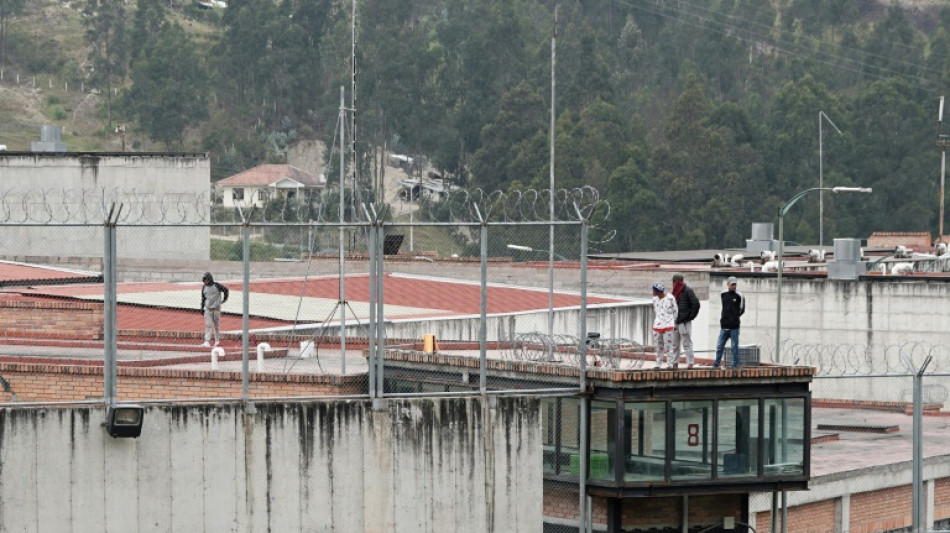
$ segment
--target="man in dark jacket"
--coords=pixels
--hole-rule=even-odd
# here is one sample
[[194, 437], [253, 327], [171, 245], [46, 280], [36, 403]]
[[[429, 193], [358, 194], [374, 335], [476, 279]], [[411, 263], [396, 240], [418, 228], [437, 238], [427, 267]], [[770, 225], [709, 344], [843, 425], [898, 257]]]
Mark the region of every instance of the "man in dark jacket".
[[732, 362], [733, 367], [739, 367], [739, 356], [738, 347], [739, 339], [740, 317], [745, 311], [745, 301], [741, 293], [736, 290], [738, 280], [734, 277], [728, 277], [727, 282], [727, 289], [721, 293], [722, 309], [720, 323], [721, 329], [718, 338], [714, 368], [719, 368], [727, 338], [731, 340]]
[[673, 287], [672, 293], [677, 302], [678, 310], [673, 336], [673, 365], [678, 364], [680, 355], [680, 344], [686, 357], [687, 369], [692, 369], [694, 365], [694, 354], [692, 338], [692, 321], [697, 317], [700, 307], [700, 303], [692, 288], [685, 284], [683, 274], [677, 273], [672, 276]]

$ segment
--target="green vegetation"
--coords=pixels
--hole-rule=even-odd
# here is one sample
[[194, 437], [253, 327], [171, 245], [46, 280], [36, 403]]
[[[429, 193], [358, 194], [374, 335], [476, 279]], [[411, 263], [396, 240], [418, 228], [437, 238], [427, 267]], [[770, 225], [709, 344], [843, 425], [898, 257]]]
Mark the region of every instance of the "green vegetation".
[[[819, 185], [819, 111], [831, 119], [823, 123], [823, 177], [825, 186], [873, 186], [874, 195], [824, 195], [825, 237], [863, 237], [874, 231], [934, 231], [938, 215], [939, 154], [934, 145], [937, 104], [950, 78], [950, 6], [936, 0], [844, 2], [724, 0], [677, 2], [644, 0], [566, 3], [549, 0], [358, 0], [358, 151], [363, 154], [380, 145], [401, 153], [427, 155], [436, 167], [469, 188], [547, 187], [551, 49], [555, 4], [558, 8], [555, 177], [558, 188], [594, 186], [610, 203], [615, 238], [601, 245], [603, 251], [739, 246], [748, 238], [752, 222], [774, 221], [778, 207], [800, 190]], [[116, 143], [108, 134], [112, 123], [127, 124], [128, 146], [209, 151], [215, 180], [259, 163], [283, 161], [287, 145], [311, 132], [333, 145], [341, 85], [350, 90], [350, 5], [328, 0], [230, 0], [226, 10], [200, 10], [191, 0], [77, 0], [71, 8], [52, 0], [0, 0], [7, 8], [0, 37], [0, 67], [30, 78], [99, 87], [95, 113], [83, 112], [89, 96], [66, 91], [30, 112], [30, 100], [0, 81], [0, 143], [26, 146], [40, 120], [65, 121], [71, 147]], [[800, 242], [818, 241], [818, 195], [810, 195], [786, 217], [787, 237]], [[368, 175], [368, 157], [361, 157], [361, 174]], [[446, 251], [469, 245], [461, 238]], [[425, 210], [433, 218], [445, 210]]]

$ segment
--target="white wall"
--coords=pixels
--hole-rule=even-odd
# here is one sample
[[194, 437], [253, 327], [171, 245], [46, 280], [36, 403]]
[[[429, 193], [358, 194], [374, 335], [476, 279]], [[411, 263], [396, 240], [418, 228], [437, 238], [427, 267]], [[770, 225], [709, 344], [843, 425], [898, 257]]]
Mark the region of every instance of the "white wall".
[[376, 412], [368, 401], [258, 404], [256, 413], [247, 416], [239, 405], [148, 406], [142, 436], [137, 439], [112, 439], [100, 425], [104, 415], [102, 408], [0, 409], [0, 531], [187, 531], [434, 532], [542, 532], [542, 478], [539, 400], [527, 398], [500, 398], [488, 400], [454, 398], [392, 401]]
[[[932, 345], [948, 345], [946, 328], [950, 320], [950, 283], [930, 280], [904, 281], [846, 281], [819, 279], [799, 279], [784, 277], [782, 285], [782, 340], [800, 344], [881, 346], [921, 343]], [[740, 343], [762, 343], [764, 352], [773, 353], [775, 337], [777, 290], [775, 277], [760, 278], [739, 278], [738, 289], [746, 298], [746, 312], [742, 319]], [[709, 333], [713, 341], [718, 333], [718, 317], [721, 311], [721, 304], [714, 286], [718, 284], [715, 278], [711, 281], [710, 309], [715, 320], [710, 320]]]
[[[210, 228], [187, 225], [198, 220], [207, 222], [210, 205], [210, 162], [204, 154], [137, 154], [100, 156], [92, 154], [43, 154], [0, 154], [0, 222], [3, 234], [4, 256], [102, 257], [104, 245], [102, 227], [51, 226], [39, 227], [9, 225], [22, 222], [58, 224], [77, 223], [101, 224], [104, 219], [102, 204], [124, 204], [120, 223], [148, 223], [163, 219], [169, 224], [181, 224], [173, 228], [144, 228], [117, 233], [117, 247], [120, 257], [166, 259], [209, 259]], [[175, 201], [180, 194], [182, 202]]]

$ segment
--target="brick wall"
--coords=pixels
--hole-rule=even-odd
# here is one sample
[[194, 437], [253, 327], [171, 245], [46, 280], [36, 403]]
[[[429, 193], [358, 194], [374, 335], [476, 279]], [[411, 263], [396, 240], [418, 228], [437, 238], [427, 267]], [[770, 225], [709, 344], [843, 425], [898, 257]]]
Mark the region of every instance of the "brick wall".
[[934, 496], [934, 516], [935, 520], [940, 520], [950, 518], [950, 478], [936, 479], [933, 484]]
[[[912, 488], [909, 484], [903, 486], [853, 494], [850, 497], [850, 527], [848, 533], [870, 533], [910, 527], [912, 522], [911, 512], [912, 496]], [[789, 533], [831, 533], [835, 531], [835, 500], [825, 500], [804, 505], [790, 507], [788, 511], [788, 525], [787, 529]], [[934, 480], [934, 519], [938, 521], [950, 518], [950, 477]], [[769, 533], [771, 529], [771, 512], [756, 512], [756, 530], [760, 533]]]
[[[205, 398], [240, 398], [242, 393], [242, 378], [239, 372], [221, 372], [151, 368], [134, 368], [118, 367], [117, 372], [116, 394], [119, 401], [130, 401], [154, 399]], [[0, 362], [0, 375], [8, 382], [17, 402], [75, 401], [102, 398], [104, 389], [102, 367]], [[341, 376], [287, 374], [251, 374], [249, 378], [249, 396], [255, 398], [290, 396], [352, 395], [368, 393], [365, 375]], [[8, 399], [10, 394], [0, 395], [0, 400]]]
[[869, 492], [852, 494], [850, 504], [850, 533], [871, 533], [881, 530], [891, 530], [910, 526], [912, 522], [911, 512], [912, 498], [912, 489], [909, 485]]
[[[579, 499], [577, 491], [564, 488], [546, 487], [543, 493], [543, 512], [545, 517], [563, 520], [571, 520], [576, 521], [579, 513]], [[594, 509], [596, 510], [597, 504], [595, 503]]]
[[[787, 530], [790, 532], [835, 533], [835, 500], [833, 499], [788, 508], [788, 523]], [[769, 533], [771, 529], [771, 512], [756, 513], [756, 530], [760, 533]]]
[[67, 338], [81, 340], [102, 339], [104, 318], [102, 303], [52, 300], [44, 301], [0, 300], [0, 336], [15, 337]]
[[[623, 527], [643, 530], [654, 528], [661, 529], [668, 528], [679, 529], [682, 515], [683, 501], [682, 496], [633, 498], [625, 501], [622, 511]], [[716, 495], [695, 495], [689, 497], [689, 527], [710, 525], [720, 523], [724, 516], [732, 516], [738, 521], [743, 521], [742, 508], [745, 494], [720, 494]], [[576, 521], [579, 507], [577, 492], [569, 489], [558, 490], [549, 487], [544, 490], [544, 517], [549, 518]], [[592, 519], [594, 524], [607, 524], [607, 509], [606, 498], [593, 498]]]
[[[683, 506], [683, 498], [679, 496], [665, 497], [640, 498], [625, 500], [622, 512], [622, 523], [624, 528], [643, 530], [654, 528], [660, 529], [672, 527], [680, 528]], [[745, 494], [717, 494], [690, 496], [688, 518], [690, 527], [720, 523], [723, 517], [731, 516], [739, 521], [743, 520], [742, 512]]]

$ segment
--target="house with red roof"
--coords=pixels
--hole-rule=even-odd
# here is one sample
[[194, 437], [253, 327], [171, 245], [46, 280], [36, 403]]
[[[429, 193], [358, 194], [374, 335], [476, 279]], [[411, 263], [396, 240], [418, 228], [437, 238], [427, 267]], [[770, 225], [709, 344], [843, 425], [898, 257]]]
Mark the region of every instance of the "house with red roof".
[[222, 197], [224, 207], [263, 207], [267, 201], [277, 198], [291, 199], [296, 198], [304, 199], [320, 192], [325, 186], [325, 179], [310, 174], [289, 164], [267, 164], [257, 166], [219, 181], [215, 185]]

